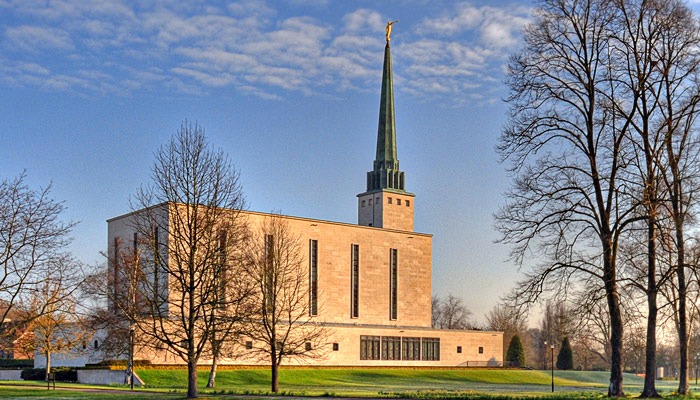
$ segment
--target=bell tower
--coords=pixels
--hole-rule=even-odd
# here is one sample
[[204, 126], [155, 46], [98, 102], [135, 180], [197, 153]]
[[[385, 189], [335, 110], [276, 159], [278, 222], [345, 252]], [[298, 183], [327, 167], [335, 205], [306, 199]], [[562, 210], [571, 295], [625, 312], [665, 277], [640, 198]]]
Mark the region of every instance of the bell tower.
[[380, 103], [376, 153], [372, 171], [367, 172], [367, 190], [357, 195], [358, 199], [358, 224], [360, 225], [407, 231], [414, 231], [414, 194], [405, 191], [405, 173], [399, 169], [399, 162], [397, 154], [393, 86], [390, 46], [390, 35], [392, 22], [387, 25], [386, 44], [385, 48]]

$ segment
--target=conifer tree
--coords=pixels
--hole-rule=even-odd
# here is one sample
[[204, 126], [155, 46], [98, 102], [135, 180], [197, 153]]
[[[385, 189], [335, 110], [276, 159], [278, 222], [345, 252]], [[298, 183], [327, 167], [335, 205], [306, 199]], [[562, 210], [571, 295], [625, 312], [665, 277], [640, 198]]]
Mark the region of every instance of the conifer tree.
[[571, 346], [568, 337], [563, 339], [561, 347], [559, 352], [557, 356], [556, 368], [560, 370], [569, 370], [573, 369], [573, 354]]
[[525, 365], [525, 354], [522, 343], [518, 335], [514, 335], [511, 340], [507, 351], [506, 360], [513, 366], [521, 367]]

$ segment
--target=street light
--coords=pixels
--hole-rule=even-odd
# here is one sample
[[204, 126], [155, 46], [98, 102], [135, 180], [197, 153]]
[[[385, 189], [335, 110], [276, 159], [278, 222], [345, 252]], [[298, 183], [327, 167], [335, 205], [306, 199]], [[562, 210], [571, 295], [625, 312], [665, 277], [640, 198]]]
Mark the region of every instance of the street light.
[[551, 350], [551, 386], [552, 394], [554, 391], [554, 346], [553, 342], [550, 346]]
[[130, 389], [133, 390], [134, 388], [134, 332], [134, 328], [133, 324], [130, 324], [129, 331], [129, 369], [130, 369], [129, 373]]

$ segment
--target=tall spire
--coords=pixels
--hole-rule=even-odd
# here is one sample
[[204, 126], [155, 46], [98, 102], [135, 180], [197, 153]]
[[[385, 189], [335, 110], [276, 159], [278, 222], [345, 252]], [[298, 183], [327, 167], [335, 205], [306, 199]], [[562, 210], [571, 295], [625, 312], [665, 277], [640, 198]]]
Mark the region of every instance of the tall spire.
[[[384, 59], [381, 92], [377, 141], [376, 155], [372, 171], [368, 172], [367, 181], [367, 191], [386, 189], [405, 191], [404, 173], [399, 170], [399, 161], [397, 157], [396, 135], [394, 105], [393, 84], [389, 34], [387, 34], [387, 40], [384, 53]], [[390, 33], [390, 24], [386, 30]]]
[[385, 49], [381, 91], [376, 156], [373, 166], [373, 170], [367, 173], [367, 190], [363, 193], [358, 194], [358, 225], [405, 231], [414, 231], [414, 217], [415, 195], [405, 191], [405, 185], [404, 172], [399, 170], [399, 162], [397, 154], [392, 71], [390, 48], [390, 37], [393, 23], [399, 21], [389, 21], [386, 27], [386, 45]]

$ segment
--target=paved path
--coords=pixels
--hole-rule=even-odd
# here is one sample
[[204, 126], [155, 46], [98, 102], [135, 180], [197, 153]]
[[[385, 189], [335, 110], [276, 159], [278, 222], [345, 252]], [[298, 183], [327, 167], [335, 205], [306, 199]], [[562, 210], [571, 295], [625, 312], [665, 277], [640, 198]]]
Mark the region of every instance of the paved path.
[[[127, 399], [130, 395], [137, 396], [149, 396], [153, 398], [174, 398], [185, 399], [185, 393], [172, 393], [146, 390], [142, 389], [132, 391], [128, 389], [123, 389], [80, 387], [71, 386], [69, 387], [57, 385], [56, 390], [99, 394], [99, 393], [115, 395], [123, 394]], [[322, 397], [286, 396], [259, 395], [205, 394], [200, 394], [204, 398], [237, 399], [241, 400], [248, 399], [262, 399], [303, 400], [320, 400]], [[14, 384], [0, 383], [0, 387], [6, 387], [47, 390], [46, 385]], [[333, 400], [388, 400], [385, 398], [376, 398], [376, 399], [365, 397], [361, 398], [345, 397], [332, 397]], [[39, 399], [43, 397], [29, 396], [27, 398]], [[390, 400], [403, 400], [393, 398]], [[55, 398], [55, 396], [50, 396], [49, 398]]]

